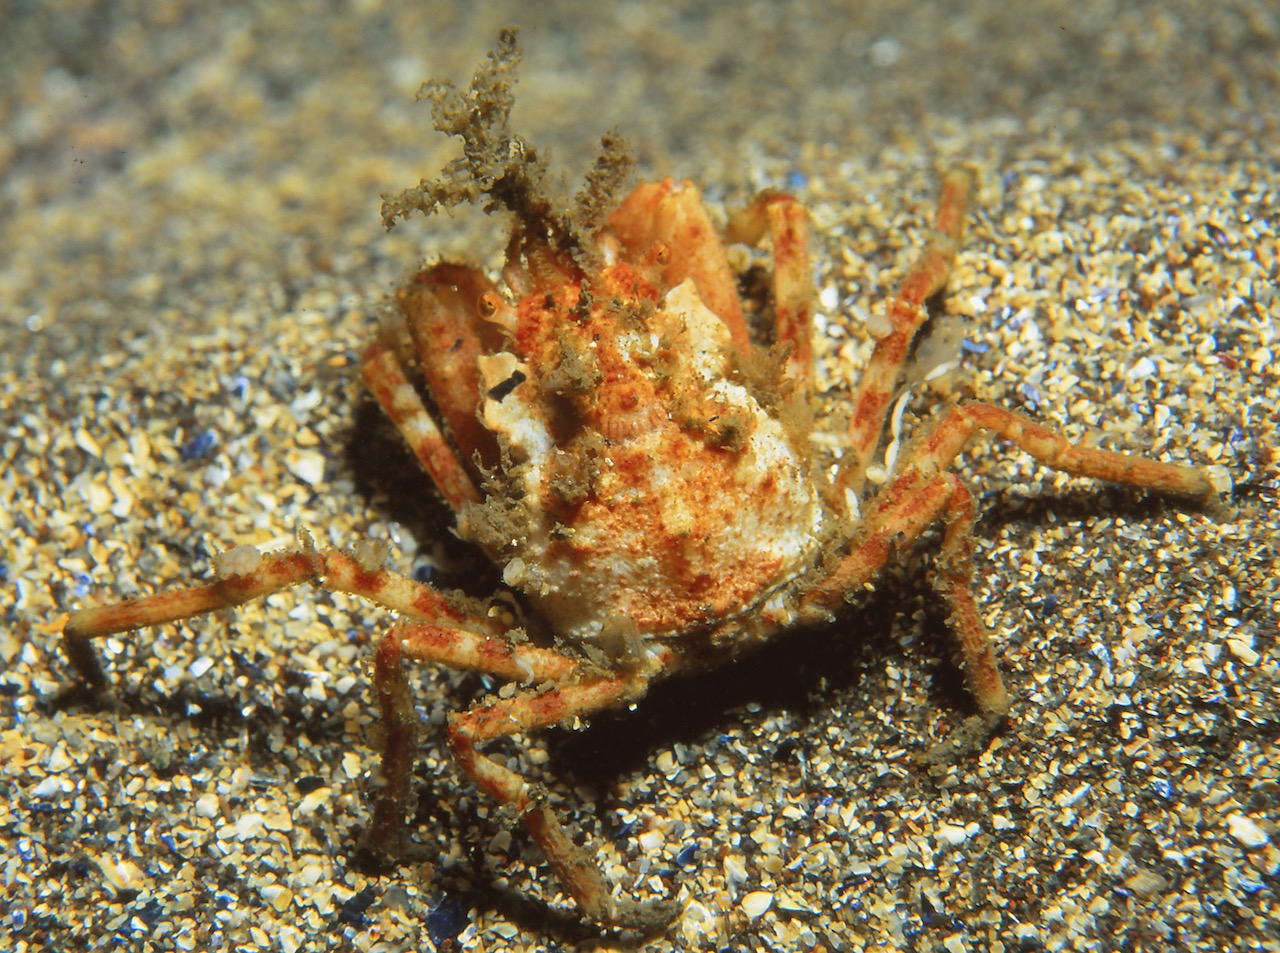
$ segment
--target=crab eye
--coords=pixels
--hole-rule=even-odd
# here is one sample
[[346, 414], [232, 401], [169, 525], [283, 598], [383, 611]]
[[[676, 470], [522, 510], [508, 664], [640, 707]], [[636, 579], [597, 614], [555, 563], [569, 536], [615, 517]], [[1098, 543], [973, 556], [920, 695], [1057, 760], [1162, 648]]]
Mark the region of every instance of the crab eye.
[[660, 265], [666, 265], [670, 258], [670, 249], [664, 242], [656, 242], [653, 247], [653, 253], [656, 263]]
[[481, 295], [476, 304], [476, 308], [479, 316], [486, 319], [494, 316], [500, 308], [502, 303], [500, 298], [496, 293], [488, 292]]

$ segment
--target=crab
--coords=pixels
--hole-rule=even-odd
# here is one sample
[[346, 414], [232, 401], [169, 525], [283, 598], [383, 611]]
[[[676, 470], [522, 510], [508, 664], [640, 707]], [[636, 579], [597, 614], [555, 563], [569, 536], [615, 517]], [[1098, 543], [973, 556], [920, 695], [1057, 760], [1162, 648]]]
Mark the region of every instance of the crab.
[[[628, 164], [618, 138], [609, 135], [575, 207], [565, 212], [546, 196], [543, 166], [531, 145], [508, 131], [510, 73], [519, 59], [514, 34], [505, 32], [465, 94], [444, 83], [425, 86], [437, 128], [462, 137], [465, 153], [436, 180], [384, 201], [384, 222], [480, 198], [512, 211], [515, 222], [499, 280], [472, 266], [446, 262], [422, 269], [395, 296], [396, 321], [362, 356], [363, 381], [456, 516], [457, 534], [485, 550], [525, 609], [519, 618], [383, 568], [384, 550], [366, 543], [348, 552], [311, 545], [271, 554], [240, 546], [221, 557], [215, 582], [70, 614], [64, 630], [66, 652], [84, 679], [101, 689], [106, 677], [90, 646], [96, 637], [193, 617], [305, 582], [366, 597], [401, 616], [377, 641], [372, 680], [384, 724], [381, 788], [364, 844], [375, 857], [393, 861], [405, 840], [417, 721], [405, 663], [440, 663], [511, 681], [515, 687], [449, 717], [447, 743], [462, 773], [521, 819], [584, 916], [601, 924], [649, 929], [670, 921], [677, 908], [671, 900], [640, 905], [622, 898], [548, 805], [544, 789], [484, 752], [486, 743], [636, 703], [658, 679], [725, 663], [796, 627], [831, 622], [869, 587], [897, 551], [942, 524], [935, 583], [950, 612], [960, 663], [978, 713], [955, 732], [954, 751], [982, 744], [1009, 712], [1010, 699], [971, 589], [974, 501], [951, 465], [978, 433], [991, 433], [1057, 470], [1205, 502], [1223, 487], [1211, 471], [1080, 445], [1018, 413], [987, 403], [957, 403], [933, 419], [868, 490], [868, 479], [912, 339], [927, 317], [926, 301], [943, 290], [960, 240], [974, 177], [965, 169], [944, 174], [933, 236], [887, 305], [889, 329], [876, 343], [855, 392], [838, 462], [832, 469], [814, 459], [813, 282], [806, 210], [791, 195], [765, 192], [718, 229], [695, 186], [671, 179], [640, 185], [619, 203], [610, 198]], [[766, 245], [772, 256], [772, 317], [767, 346], [752, 332], [726, 245]]]

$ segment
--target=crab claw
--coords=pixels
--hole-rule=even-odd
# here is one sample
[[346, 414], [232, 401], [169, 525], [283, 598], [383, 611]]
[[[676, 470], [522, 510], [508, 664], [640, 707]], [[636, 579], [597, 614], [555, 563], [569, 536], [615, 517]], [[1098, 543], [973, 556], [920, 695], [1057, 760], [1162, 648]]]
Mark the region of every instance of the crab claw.
[[609, 229], [622, 245], [628, 260], [641, 262], [653, 257], [654, 246], [660, 246], [656, 261], [660, 286], [673, 289], [687, 279], [692, 279], [704, 304], [728, 326], [735, 347], [743, 354], [749, 350], [750, 338], [738, 296], [735, 279], [716, 228], [710, 219], [696, 187], [668, 178], [660, 183], [647, 183], [639, 186], [609, 218]]

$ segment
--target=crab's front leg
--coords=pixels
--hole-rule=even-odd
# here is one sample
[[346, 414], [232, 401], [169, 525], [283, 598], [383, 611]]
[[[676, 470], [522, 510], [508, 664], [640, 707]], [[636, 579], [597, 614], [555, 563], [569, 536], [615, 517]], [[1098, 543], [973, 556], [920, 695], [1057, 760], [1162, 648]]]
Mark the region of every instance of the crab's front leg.
[[660, 183], [646, 183], [638, 186], [609, 218], [609, 230], [622, 245], [629, 260], [654, 261], [659, 285], [671, 289], [688, 279], [692, 279], [704, 304], [725, 323], [736, 351], [744, 355], [750, 351], [750, 336], [737, 293], [736, 282], [724, 248], [695, 186], [669, 178]]
[[249, 546], [222, 555], [219, 579], [200, 586], [167, 590], [121, 603], [71, 611], [63, 628], [63, 651], [81, 676], [93, 690], [104, 689], [107, 679], [91, 646], [94, 639], [195, 617], [239, 605], [305, 583], [361, 596], [421, 622], [428, 622], [451, 629], [465, 628], [477, 638], [488, 638], [500, 634], [495, 624], [467, 602], [387, 569], [369, 566], [369, 560], [336, 550], [307, 548], [264, 554]]
[[259, 556], [255, 551], [245, 550], [245, 572], [225, 574], [214, 582], [196, 587], [170, 590], [116, 604], [77, 610], [70, 613], [63, 628], [62, 646], [65, 655], [88, 686], [98, 692], [106, 687], [106, 676], [92, 647], [92, 639], [185, 619], [239, 605], [314, 579], [323, 569], [323, 556], [315, 550], [304, 549]]
[[472, 267], [451, 263], [440, 263], [417, 274], [408, 285], [397, 292], [396, 301], [410, 336], [425, 382], [465, 466], [470, 466], [477, 455], [482, 467], [493, 468], [500, 459], [496, 440], [478, 419], [477, 410], [481, 403], [482, 382], [478, 367], [478, 357], [505, 348], [504, 332], [514, 332], [516, 325], [515, 313], [485, 274]]
[[862, 525], [853, 547], [834, 570], [803, 597], [804, 615], [815, 620], [863, 591], [899, 548], [915, 541], [927, 528], [942, 519], [946, 526], [935, 584], [947, 602], [967, 685], [986, 723], [992, 724], [1009, 710], [1009, 698], [1000, 675], [992, 643], [981, 620], [971, 591], [973, 506], [971, 494], [954, 474], [942, 472], [928, 479], [912, 480], [907, 474], [880, 493]]
[[366, 349], [362, 359], [362, 375], [366, 385], [403, 438], [450, 507], [457, 513], [467, 504], [481, 502], [482, 496], [474, 481], [416, 392], [395, 352], [384, 344], [376, 343]]
[[439, 412], [441, 423], [428, 411], [406, 371], [392, 334], [366, 348], [360, 369], [365, 383], [456, 515], [465, 505], [482, 501], [476, 480], [481, 470], [497, 466], [500, 456], [496, 439], [478, 418], [482, 387], [479, 358], [504, 348], [504, 334], [515, 333], [516, 314], [482, 272], [464, 265], [443, 262], [419, 273], [395, 298], [428, 389]]

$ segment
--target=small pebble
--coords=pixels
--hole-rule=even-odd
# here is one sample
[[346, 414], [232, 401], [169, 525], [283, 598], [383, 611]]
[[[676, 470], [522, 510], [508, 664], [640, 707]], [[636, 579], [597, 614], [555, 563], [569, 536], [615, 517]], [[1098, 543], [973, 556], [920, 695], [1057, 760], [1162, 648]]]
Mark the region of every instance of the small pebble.
[[326, 460], [321, 452], [313, 450], [293, 451], [287, 455], [286, 460], [289, 471], [309, 485], [319, 485], [322, 481], [324, 476]]
[[1169, 883], [1167, 879], [1153, 871], [1145, 870], [1139, 870], [1126, 879], [1125, 886], [1140, 897], [1151, 897], [1165, 890]]
[[342, 769], [347, 778], [354, 780], [360, 776], [362, 768], [362, 761], [359, 755], [353, 752], [346, 752], [342, 758]]
[[278, 884], [264, 886], [261, 891], [263, 896], [272, 907], [279, 912], [283, 912], [291, 906], [293, 901], [293, 893], [285, 886]]
[[219, 815], [221, 812], [220, 800], [216, 794], [210, 793], [206, 793], [197, 798], [195, 805], [195, 813], [200, 817], [211, 819]]
[[106, 880], [118, 890], [136, 889], [144, 879], [143, 873], [137, 865], [127, 858], [118, 859], [110, 858], [103, 858], [100, 862], [100, 868]]
[[231, 836], [240, 841], [252, 840], [262, 836], [265, 832], [265, 820], [262, 814], [250, 811], [237, 815], [234, 822], [218, 830], [220, 836]]
[[1257, 664], [1260, 658], [1260, 654], [1251, 647], [1248, 643], [1242, 640], [1233, 638], [1227, 640], [1228, 647], [1233, 655], [1242, 663], [1249, 666], [1253, 666]]
[[742, 898], [741, 907], [748, 917], [753, 920], [759, 918], [773, 905], [773, 894], [765, 891], [754, 891], [747, 894]]
[[314, 813], [319, 807], [329, 801], [333, 795], [333, 789], [327, 786], [322, 786], [306, 794], [298, 801], [297, 808], [298, 812], [305, 815]]
[[1228, 832], [1235, 840], [1248, 849], [1254, 849], [1262, 847], [1269, 842], [1269, 836], [1256, 822], [1246, 815], [1236, 813], [1231, 815], [1227, 819]]

